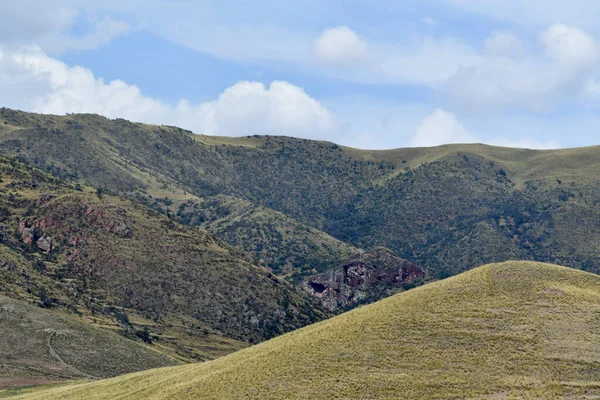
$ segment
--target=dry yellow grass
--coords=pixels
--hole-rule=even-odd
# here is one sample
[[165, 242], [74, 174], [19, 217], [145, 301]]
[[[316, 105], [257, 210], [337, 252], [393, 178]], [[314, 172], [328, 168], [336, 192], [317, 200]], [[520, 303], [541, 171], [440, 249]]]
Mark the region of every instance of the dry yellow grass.
[[597, 398], [600, 394], [600, 276], [551, 265], [528, 262], [509, 262], [490, 265], [398, 295], [208, 363], [154, 370], [94, 383], [55, 388], [14, 399], [66, 400], [73, 399], [243, 399], [327, 398], [350, 399], [424, 399]]
[[[478, 144], [451, 144], [441, 146], [421, 148], [405, 148], [386, 150], [365, 150], [343, 147], [344, 151], [356, 159], [378, 161], [384, 160], [395, 164], [400, 167], [407, 167], [414, 168], [423, 164], [442, 160], [454, 157], [458, 154], [464, 154], [480, 156], [494, 162], [500, 167], [506, 168], [515, 174], [511, 179], [518, 184], [530, 180], [538, 179], [552, 181], [559, 179], [565, 182], [586, 182], [595, 179], [600, 161], [599, 146], [553, 150], [535, 150], [500, 147]], [[401, 172], [404, 168], [397, 168], [396, 174]]]

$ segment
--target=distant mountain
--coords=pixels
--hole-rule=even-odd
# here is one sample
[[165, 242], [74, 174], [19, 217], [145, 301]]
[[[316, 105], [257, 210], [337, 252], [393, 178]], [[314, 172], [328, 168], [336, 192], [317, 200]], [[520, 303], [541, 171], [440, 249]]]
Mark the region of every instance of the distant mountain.
[[[486, 263], [517, 258], [555, 263], [594, 272], [600, 271], [600, 191], [600, 147], [546, 151], [501, 148], [481, 145], [452, 145], [430, 148], [366, 151], [347, 148], [330, 143], [282, 137], [260, 136], [233, 138], [198, 136], [174, 127], [145, 125], [91, 115], [45, 116], [4, 109], [0, 111], [0, 151], [36, 165], [59, 176], [135, 199], [181, 222], [205, 227], [243, 252], [245, 258], [297, 282], [314, 272], [321, 273], [344, 264], [350, 249], [369, 250], [382, 245], [440, 279]], [[303, 227], [315, 229], [308, 234]]]
[[52, 400], [121, 398], [150, 400], [192, 398], [215, 399], [241, 399], [245, 398], [278, 399], [372, 398], [385, 399], [411, 398], [415, 399], [466, 398], [500, 399], [504, 398], [567, 399], [595, 398], [599, 396], [600, 365], [600, 343], [598, 314], [600, 310], [600, 276], [552, 265], [529, 262], [509, 262], [485, 266], [449, 279], [412, 290], [288, 334], [217, 360], [201, 364], [154, 370], [89, 384], [65, 386], [15, 398]]

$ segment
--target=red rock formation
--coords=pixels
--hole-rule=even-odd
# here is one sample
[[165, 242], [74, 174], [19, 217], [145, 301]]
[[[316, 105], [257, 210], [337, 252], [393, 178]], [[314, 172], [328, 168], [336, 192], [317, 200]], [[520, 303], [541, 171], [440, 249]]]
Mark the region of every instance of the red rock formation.
[[333, 311], [347, 308], [365, 302], [376, 301], [423, 279], [425, 275], [419, 267], [397, 256], [389, 250], [384, 248], [377, 248], [371, 252], [353, 257], [342, 267], [328, 272], [310, 277], [301, 285], [304, 289], [321, 300], [324, 306]]

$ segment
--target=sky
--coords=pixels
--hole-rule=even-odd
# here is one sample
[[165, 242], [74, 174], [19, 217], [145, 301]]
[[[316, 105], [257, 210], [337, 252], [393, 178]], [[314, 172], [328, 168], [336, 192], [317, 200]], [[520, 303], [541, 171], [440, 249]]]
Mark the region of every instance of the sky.
[[0, 0], [0, 106], [49, 114], [93, 113], [140, 122], [180, 126], [199, 134], [234, 136], [261, 134], [290, 136], [331, 141], [348, 146], [369, 149], [432, 146], [449, 143], [482, 143], [504, 146], [542, 149], [576, 147], [600, 144], [600, 8], [598, 0], [378, 0], [301, 0], [295, 1], [249, 0]]

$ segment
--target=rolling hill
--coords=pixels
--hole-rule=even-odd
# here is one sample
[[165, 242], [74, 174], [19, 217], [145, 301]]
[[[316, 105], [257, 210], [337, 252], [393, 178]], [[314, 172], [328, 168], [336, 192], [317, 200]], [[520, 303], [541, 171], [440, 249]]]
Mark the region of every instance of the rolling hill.
[[442, 398], [485, 399], [525, 398], [546, 399], [558, 398], [567, 399], [597, 398], [600, 394], [600, 277], [572, 269], [534, 262], [509, 262], [489, 265], [397, 295], [208, 363], [147, 371], [89, 384], [79, 384], [31, 393], [14, 399], [49, 400], [90, 399], [164, 399], [319, 398], [438, 399]]
[[[427, 269], [434, 277], [444, 278], [483, 264], [514, 259], [543, 261], [599, 273], [600, 269], [600, 213], [597, 206], [600, 201], [600, 147], [546, 151], [511, 149], [480, 145], [451, 145], [432, 148], [367, 151], [348, 148], [331, 143], [272, 136], [225, 138], [197, 135], [174, 127], [145, 125], [91, 115], [48, 116], [3, 109], [0, 113], [0, 151], [65, 178], [135, 199], [183, 223], [203, 226], [244, 253], [246, 258], [293, 280], [338, 267], [340, 259], [352, 248], [368, 251], [376, 247], [387, 247], [402, 258]], [[324, 260], [323, 264], [311, 269], [316, 260]], [[288, 226], [301, 227], [296, 235]], [[308, 235], [303, 227], [313, 229]], [[255, 245], [265, 240], [262, 248]], [[309, 243], [302, 242], [309, 235]]]

